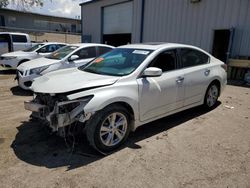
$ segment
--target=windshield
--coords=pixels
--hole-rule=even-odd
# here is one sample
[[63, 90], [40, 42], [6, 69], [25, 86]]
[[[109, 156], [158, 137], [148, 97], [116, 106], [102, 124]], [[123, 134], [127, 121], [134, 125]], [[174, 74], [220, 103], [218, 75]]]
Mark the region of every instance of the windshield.
[[127, 75], [133, 72], [145, 59], [152, 51], [152, 50], [131, 49], [127, 49], [117, 48], [99, 57], [89, 64], [87, 67], [85, 66], [80, 67], [79, 69], [84, 71], [94, 73], [106, 75], [122, 76]]
[[58, 50], [47, 56], [46, 57], [46, 58], [60, 60], [62, 59], [78, 48], [77, 46], [67, 46], [63, 47]]
[[24, 50], [22, 51], [27, 52], [31, 52], [45, 45], [43, 44], [36, 44], [36, 45], [31, 47]]

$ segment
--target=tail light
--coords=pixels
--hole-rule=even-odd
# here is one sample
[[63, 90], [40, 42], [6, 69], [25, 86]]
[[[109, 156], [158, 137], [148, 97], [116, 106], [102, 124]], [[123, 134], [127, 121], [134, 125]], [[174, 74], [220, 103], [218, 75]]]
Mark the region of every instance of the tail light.
[[222, 64], [221, 66], [225, 71], [226, 73], [227, 71], [227, 65], [226, 64]]

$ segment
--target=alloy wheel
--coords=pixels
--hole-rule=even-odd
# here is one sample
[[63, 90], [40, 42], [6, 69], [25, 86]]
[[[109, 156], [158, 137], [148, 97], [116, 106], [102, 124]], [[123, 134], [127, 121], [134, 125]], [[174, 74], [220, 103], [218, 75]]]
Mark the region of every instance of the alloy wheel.
[[216, 85], [212, 85], [209, 89], [208, 91], [206, 100], [208, 107], [210, 107], [214, 106], [218, 98], [219, 90], [218, 92], [218, 87]]
[[128, 123], [126, 116], [124, 114], [117, 112], [113, 112], [115, 113], [112, 113], [105, 118], [100, 128], [100, 139], [102, 143], [106, 146], [114, 146], [118, 144], [122, 141], [125, 136], [127, 131]]

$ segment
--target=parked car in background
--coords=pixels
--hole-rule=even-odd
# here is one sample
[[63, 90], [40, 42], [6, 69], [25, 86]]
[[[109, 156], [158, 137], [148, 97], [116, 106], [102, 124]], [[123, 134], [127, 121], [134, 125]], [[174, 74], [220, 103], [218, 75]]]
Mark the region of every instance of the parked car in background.
[[57, 70], [62, 69], [81, 66], [87, 64], [97, 56], [99, 56], [113, 49], [115, 47], [109, 45], [90, 43], [83, 43], [81, 44], [74, 44], [66, 46], [45, 57], [40, 58], [29, 61], [24, 63], [17, 67], [17, 71], [18, 83], [19, 86], [24, 89], [29, 90], [32, 83], [34, 79], [43, 75], [49, 72]]
[[34, 43], [32, 43], [29, 35], [24, 33], [20, 33], [6, 32], [0, 32], [0, 55], [6, 53], [14, 51], [23, 50], [31, 47], [36, 44]]
[[3, 54], [0, 56], [0, 65], [5, 68], [14, 69], [15, 69], [21, 64], [27, 61], [41, 57], [46, 56], [57, 50], [62, 47], [66, 45], [67, 44], [62, 43], [48, 42], [44, 43], [39, 43], [34, 46], [31, 47], [21, 51], [17, 51]]
[[203, 105], [207, 108], [214, 108], [218, 98], [226, 84], [226, 65], [222, 62], [206, 52], [197, 47], [179, 44], [151, 44], [138, 44], [121, 46], [99, 57], [85, 67], [74, 68], [52, 72], [45, 75], [35, 80], [32, 85], [34, 93], [34, 100], [25, 102], [25, 109], [32, 111], [34, 116], [48, 122], [53, 131], [68, 130], [66, 126], [73, 126], [72, 123], [81, 122], [86, 130], [87, 138], [91, 146], [102, 152], [112, 151], [124, 143], [128, 136], [130, 131], [135, 131], [137, 127], [147, 123], [177, 112], [191, 108], [199, 105]]

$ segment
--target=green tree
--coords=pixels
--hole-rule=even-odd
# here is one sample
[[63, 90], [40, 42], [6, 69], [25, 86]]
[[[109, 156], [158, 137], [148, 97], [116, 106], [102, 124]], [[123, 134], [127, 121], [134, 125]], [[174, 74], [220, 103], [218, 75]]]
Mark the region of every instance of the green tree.
[[0, 0], [0, 8], [3, 8], [9, 6], [7, 5], [12, 5], [14, 7], [19, 10], [26, 10], [30, 8], [30, 7], [34, 7], [34, 6], [38, 7], [42, 7], [43, 5], [43, 0]]

